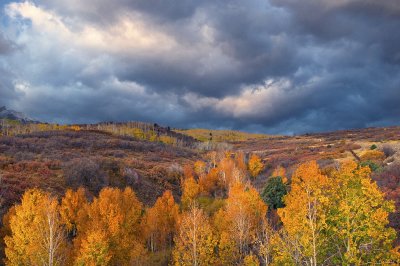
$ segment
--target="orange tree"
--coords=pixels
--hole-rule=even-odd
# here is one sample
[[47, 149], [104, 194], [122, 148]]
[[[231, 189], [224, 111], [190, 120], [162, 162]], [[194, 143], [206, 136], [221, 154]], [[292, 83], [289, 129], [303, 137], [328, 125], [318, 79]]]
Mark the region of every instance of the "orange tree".
[[171, 191], [167, 190], [161, 197], [159, 197], [153, 207], [148, 209], [142, 221], [144, 231], [144, 235], [149, 245], [150, 250], [154, 252], [155, 251], [172, 245], [172, 239], [175, 232], [177, 219], [179, 214], [179, 206], [175, 202], [173, 197]]

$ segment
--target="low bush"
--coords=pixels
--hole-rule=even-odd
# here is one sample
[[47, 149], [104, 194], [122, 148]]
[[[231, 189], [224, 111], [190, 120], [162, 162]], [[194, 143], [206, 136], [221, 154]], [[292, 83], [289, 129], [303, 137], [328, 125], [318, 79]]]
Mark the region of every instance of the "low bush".
[[395, 149], [391, 146], [387, 144], [382, 147], [382, 152], [386, 155], [384, 156], [389, 157], [395, 154], [396, 153]]
[[64, 165], [64, 173], [65, 181], [67, 186], [76, 189], [82, 186], [88, 188], [88, 190], [97, 194], [102, 188], [108, 185], [108, 178], [105, 172], [102, 170], [97, 162], [93, 160], [85, 158], [77, 158], [72, 160]]

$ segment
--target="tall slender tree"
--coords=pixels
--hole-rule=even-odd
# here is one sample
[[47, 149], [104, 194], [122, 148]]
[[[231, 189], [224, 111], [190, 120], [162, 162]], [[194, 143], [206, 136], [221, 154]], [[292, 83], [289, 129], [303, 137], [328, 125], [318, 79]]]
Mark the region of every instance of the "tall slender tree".
[[316, 162], [312, 161], [300, 165], [292, 176], [292, 180], [291, 191], [284, 198], [285, 208], [278, 209], [278, 213], [282, 221], [288, 237], [292, 242], [296, 242], [299, 250], [292, 250], [301, 254], [303, 262], [309, 265], [315, 266], [322, 262], [323, 253], [327, 240], [323, 234], [327, 227], [326, 220], [326, 211], [329, 204], [329, 199], [325, 193], [329, 186], [329, 182], [328, 177], [322, 174]]
[[37, 189], [33, 189], [25, 191], [20, 205], [15, 206], [14, 213], [10, 218], [9, 226], [12, 234], [5, 237], [6, 249], [6, 265], [46, 265], [50, 266], [57, 265], [63, 265], [67, 256], [65, 232], [59, 216], [58, 203], [56, 199], [52, 198], [49, 194]]
[[196, 266], [207, 265], [214, 265], [216, 262], [216, 257], [214, 251], [217, 244], [216, 240], [209, 222], [209, 219], [202, 210], [198, 208], [192, 203], [190, 210], [183, 214], [179, 226], [179, 231], [175, 238], [175, 247], [173, 251], [173, 257], [174, 265], [183, 265], [181, 266], [190, 265]]
[[225, 228], [220, 231], [227, 231], [232, 240], [236, 243], [240, 256], [243, 257], [248, 253], [251, 242], [256, 238], [258, 233], [261, 232], [263, 223], [266, 218], [267, 206], [263, 201], [255, 188], [254, 188], [249, 185], [245, 185], [241, 183], [236, 183], [231, 186], [224, 210], [218, 215], [223, 216], [219, 219], [222, 220], [221, 226]]
[[171, 247], [173, 238], [176, 228], [176, 224], [178, 219], [179, 213], [179, 207], [175, 202], [171, 191], [167, 189], [161, 197], [159, 197], [153, 207], [147, 210], [142, 222], [145, 237], [149, 245], [150, 250], [154, 252], [154, 251], [166, 248], [167, 247]]

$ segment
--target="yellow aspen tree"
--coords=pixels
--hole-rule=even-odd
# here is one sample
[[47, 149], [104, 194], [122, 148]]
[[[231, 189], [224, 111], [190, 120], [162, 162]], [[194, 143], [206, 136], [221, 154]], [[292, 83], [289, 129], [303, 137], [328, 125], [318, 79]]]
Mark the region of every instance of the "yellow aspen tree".
[[67, 229], [74, 238], [77, 233], [77, 224], [82, 225], [83, 221], [78, 222], [79, 218], [84, 214], [81, 212], [85, 212], [88, 204], [84, 188], [80, 188], [76, 191], [68, 189], [65, 194], [61, 201], [60, 212], [62, 220], [65, 225]]
[[323, 234], [327, 227], [326, 222], [326, 213], [329, 200], [325, 192], [329, 187], [330, 184], [327, 176], [323, 175], [315, 161], [302, 164], [298, 167], [292, 177], [291, 190], [284, 198], [285, 207], [278, 209], [278, 213], [283, 223], [287, 235], [294, 242], [298, 243], [299, 250], [292, 251], [300, 253], [304, 261], [309, 265], [315, 266], [319, 264], [322, 253], [327, 241]]
[[234, 265], [238, 263], [240, 255], [238, 247], [234, 239], [231, 234], [231, 231], [227, 229], [229, 225], [226, 219], [226, 213], [224, 209], [220, 209], [212, 216], [212, 223], [213, 229], [218, 240], [217, 265]]
[[239, 257], [239, 251], [237, 247], [235, 242], [230, 235], [230, 233], [226, 231], [222, 231], [219, 235], [218, 240], [218, 255], [217, 261], [218, 259], [218, 265], [234, 265], [237, 261]]
[[249, 245], [255, 238], [257, 234], [261, 230], [263, 222], [266, 216], [267, 210], [267, 205], [264, 203], [256, 189], [249, 185], [245, 186], [243, 183], [236, 183], [231, 186], [224, 210], [224, 214], [226, 223], [226, 229], [238, 247], [240, 255], [242, 256], [247, 254]]
[[264, 166], [259, 156], [255, 154], [252, 154], [249, 160], [248, 165], [248, 169], [250, 173], [250, 174], [253, 178], [258, 176], [264, 168]]
[[266, 219], [264, 219], [263, 222], [262, 226], [262, 230], [257, 234], [257, 237], [255, 242], [255, 246], [257, 250], [257, 252], [263, 263], [263, 265], [267, 266], [271, 264], [272, 260], [272, 247], [273, 243], [272, 239], [275, 233]]
[[5, 237], [6, 249], [6, 265], [62, 265], [65, 263], [66, 249], [66, 242], [65, 233], [60, 220], [58, 209], [58, 202], [48, 194], [37, 189], [26, 190], [22, 198], [21, 204], [15, 206], [15, 213], [11, 215], [9, 223], [11, 234]]
[[84, 230], [79, 231], [79, 223], [78, 226], [78, 235], [76, 241], [80, 244], [79, 251], [80, 253], [84, 242], [89, 242], [90, 235], [94, 234], [92, 230], [99, 230], [105, 233], [110, 248], [109, 251], [111, 255], [110, 265], [126, 265], [130, 264], [132, 260], [136, 260], [143, 256], [145, 249], [141, 239], [140, 224], [142, 209], [142, 205], [131, 188], [126, 188], [122, 191], [115, 188], [104, 188], [99, 194], [98, 198], [95, 198], [88, 208], [87, 212], [88, 220]]
[[85, 188], [80, 188], [76, 191], [68, 189], [65, 194], [61, 201], [60, 210], [61, 219], [68, 233], [68, 237], [72, 239], [74, 248], [72, 250], [71, 257], [76, 257], [79, 251], [82, 239], [81, 235], [82, 236], [88, 228], [88, 224], [90, 220], [88, 214], [89, 208], [89, 204], [86, 197]]
[[157, 250], [165, 248], [172, 245], [172, 240], [176, 229], [176, 225], [179, 214], [179, 206], [175, 202], [171, 191], [167, 189], [161, 197], [159, 197], [153, 207], [147, 210], [142, 222], [144, 230], [144, 235], [149, 245], [150, 250], [153, 252]]
[[244, 258], [243, 263], [244, 266], [258, 266], [260, 265], [259, 261], [256, 256], [250, 253], [251, 254], [249, 254]]
[[182, 195], [181, 200], [183, 208], [186, 209], [190, 207], [198, 196], [199, 196], [200, 192], [200, 187], [196, 180], [191, 176], [191, 177], [186, 178], [183, 180], [182, 187]]
[[180, 265], [184, 266], [189, 265], [197, 266], [208, 265], [214, 265], [216, 261], [214, 250], [217, 244], [209, 222], [209, 219], [202, 210], [192, 205], [189, 211], [182, 214], [182, 218], [179, 224], [179, 228], [178, 233], [175, 237], [175, 246], [173, 252], [173, 261], [174, 265]]
[[59, 212], [59, 207], [57, 199], [50, 199], [50, 197], [43, 207], [42, 214], [44, 217], [38, 221], [38, 227], [37, 229], [40, 233], [40, 241], [36, 244], [40, 245], [41, 249], [45, 250], [47, 254], [42, 260], [42, 265], [61, 265], [65, 264], [67, 255], [66, 248], [66, 233], [63, 227], [62, 221]]
[[334, 204], [331, 205], [328, 221], [330, 232], [332, 236], [331, 240], [333, 244], [332, 248], [337, 254], [333, 261], [334, 264], [353, 265], [384, 263], [389, 264], [394, 263], [395, 259], [391, 255], [392, 243], [396, 236], [394, 229], [388, 227], [388, 214], [394, 211], [394, 206], [393, 202], [385, 200], [384, 193], [380, 191], [377, 185], [370, 177], [371, 169], [367, 166], [361, 167], [352, 161], [342, 164], [341, 169], [334, 174], [334, 179], [337, 184], [337, 188], [333, 191], [332, 195]]
[[231, 158], [227, 158], [225, 157], [219, 162], [218, 166], [219, 174], [222, 186], [228, 189], [230, 185], [233, 181], [233, 172], [235, 168], [235, 163]]
[[109, 265], [111, 258], [112, 254], [110, 250], [110, 244], [107, 238], [106, 233], [100, 230], [92, 230], [82, 242], [81, 247], [79, 254], [76, 260], [76, 265], [83, 266], [105, 266]]
[[309, 261], [304, 261], [302, 256], [300, 244], [298, 238], [291, 236], [283, 229], [276, 231], [272, 234], [270, 248], [272, 260], [271, 265], [286, 265], [290, 266], [301, 265], [309, 265]]

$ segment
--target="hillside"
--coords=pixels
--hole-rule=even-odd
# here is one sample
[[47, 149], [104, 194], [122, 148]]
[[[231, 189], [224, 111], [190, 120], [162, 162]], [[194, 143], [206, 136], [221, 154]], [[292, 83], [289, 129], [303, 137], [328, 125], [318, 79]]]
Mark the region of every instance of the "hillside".
[[207, 129], [203, 129], [197, 128], [199, 129], [174, 129], [174, 131], [194, 138], [200, 141], [205, 142], [209, 141], [216, 142], [226, 142], [245, 141], [255, 139], [265, 139], [273, 137], [268, 135], [262, 134], [257, 134], [239, 131], [231, 130], [221, 130]]
[[[325, 167], [346, 160], [355, 160], [374, 145], [381, 149], [388, 145], [397, 150], [400, 145], [400, 127], [372, 128], [293, 136], [273, 136], [226, 130], [191, 129], [187, 130], [171, 130], [161, 127], [156, 124], [131, 122], [133, 123], [108, 123], [64, 126], [49, 124], [9, 124], [8, 133], [15, 132], [9, 136], [0, 137], [0, 164], [4, 183], [3, 191], [13, 186], [7, 184], [23, 184], [20, 189], [17, 185], [12, 192], [2, 193], [13, 195], [13, 199], [7, 200], [10, 204], [19, 198], [22, 192], [34, 183], [20, 180], [14, 176], [15, 169], [19, 170], [18, 177], [27, 167], [32, 175], [39, 179], [33, 184], [44, 188], [43, 180], [50, 190], [61, 191], [67, 185], [63, 179], [68, 168], [74, 160], [78, 161], [82, 158], [97, 165], [103, 165], [101, 171], [109, 180], [102, 185], [110, 184], [122, 187], [127, 184], [123, 179], [128, 177], [125, 172], [132, 172], [142, 183], [136, 186], [141, 199], [151, 204], [165, 187], [176, 192], [180, 189], [177, 183], [163, 183], [162, 176], [170, 168], [182, 169], [183, 165], [202, 158], [205, 152], [197, 149], [196, 141], [208, 142], [207, 138], [212, 134], [212, 142], [221, 142], [229, 144], [228, 146], [218, 146], [217, 149], [228, 147], [232, 152], [241, 151], [247, 155], [256, 154], [261, 157], [266, 167], [263, 174], [253, 181], [257, 188], [261, 190], [272, 171], [279, 166], [285, 167], [289, 173], [300, 163], [315, 160]], [[54, 179], [41, 180], [35, 171], [47, 171]], [[394, 156], [385, 162], [393, 163], [398, 161], [398, 157]], [[111, 180], [119, 177], [119, 182]], [[156, 184], [157, 190], [151, 187]]]
[[11, 137], [0, 137], [0, 167], [1, 183], [0, 194], [4, 198], [3, 207], [8, 207], [19, 200], [24, 191], [29, 188], [36, 187], [61, 195], [67, 187], [77, 188], [82, 185], [95, 195], [102, 187], [107, 186], [119, 187], [132, 186], [141, 200], [148, 204], [152, 204], [155, 200], [165, 189], [169, 189], [178, 194], [179, 186], [179, 175], [183, 165], [194, 162], [198, 156], [196, 151], [156, 142], [152, 142], [136, 139], [132, 137], [113, 135], [109, 133], [97, 131], [86, 131], [61, 130], [37, 132]]
[[357, 154], [369, 149], [372, 144], [381, 147], [386, 144], [391, 145], [397, 145], [400, 141], [400, 127], [388, 127], [386, 128], [371, 128], [341, 131], [293, 136], [284, 136], [266, 139], [255, 139], [242, 142], [231, 142], [235, 149], [244, 151], [257, 153], [274, 166], [278, 164], [286, 167], [297, 164], [301, 162], [312, 160], [332, 160], [355, 159], [350, 151], [354, 151]]
[[[303, 178], [323, 178], [314, 184], [318, 190], [321, 182], [326, 182], [337, 192], [323, 196], [336, 203], [335, 195], [342, 193], [335, 183], [337, 178], [345, 178], [348, 173], [343, 162], [355, 162], [349, 166], [353, 173], [362, 170], [360, 175], [352, 174], [362, 184], [356, 198], [366, 197], [365, 202], [375, 201], [361, 222], [371, 221], [376, 206], [384, 206], [392, 200], [398, 210], [391, 213], [383, 207], [378, 212], [384, 212], [383, 219], [368, 230], [374, 230], [374, 236], [385, 235], [386, 246], [377, 246], [377, 256], [384, 256], [391, 264], [396, 257], [390, 253], [382, 253], [382, 248], [389, 250], [396, 235], [399, 244], [400, 224], [400, 127], [372, 128], [293, 136], [272, 136], [232, 131], [206, 130], [171, 130], [156, 124], [136, 122], [75, 125], [35, 124], [14, 122], [7, 119], [0, 128], [0, 205], [0, 215], [6, 217], [0, 236], [9, 235], [12, 225], [7, 221], [14, 211], [11, 207], [24, 201], [28, 192], [38, 196], [54, 197], [60, 209], [60, 217], [64, 217], [63, 208], [73, 208], [77, 233], [68, 230], [64, 251], [77, 249], [75, 242], [87, 237], [86, 233], [99, 226], [110, 238], [109, 249], [117, 254], [122, 243], [119, 237], [113, 239], [113, 215], [118, 210], [117, 223], [126, 223], [131, 226], [121, 226], [119, 230], [127, 230], [128, 238], [138, 242], [129, 242], [141, 255], [129, 255], [136, 259], [138, 265], [167, 265], [185, 252], [184, 235], [191, 217], [200, 217], [203, 230], [210, 230], [206, 235], [216, 237], [210, 250], [221, 250], [215, 254], [207, 253], [223, 261], [220, 265], [231, 265], [245, 260], [231, 254], [246, 254], [247, 260], [254, 259], [248, 254], [263, 254], [263, 250], [257, 243], [295, 252], [284, 242], [261, 242], [267, 240], [258, 238], [266, 230], [282, 241], [288, 241], [282, 230], [291, 223], [278, 211], [286, 208], [282, 202], [275, 207], [268, 200], [276, 200], [276, 195], [266, 197], [265, 188], [271, 184], [271, 180], [279, 180], [282, 192], [278, 200], [283, 201], [283, 196], [293, 190], [293, 182], [300, 182], [298, 176], [305, 171], [309, 174]], [[235, 225], [247, 211], [245, 218], [250, 228], [242, 249], [235, 244], [239, 237]], [[298, 197], [286, 202], [291, 217], [295, 215], [302, 206]], [[65, 220], [58, 230], [66, 230], [71, 222]], [[269, 251], [268, 258], [281, 259], [274, 251]], [[111, 260], [124, 259], [123, 255], [110, 255]], [[211, 143], [227, 145], [199, 145], [209, 143], [210, 131], [213, 137]], [[380, 188], [369, 187], [374, 179]], [[128, 228], [139, 228], [144, 232], [138, 233]], [[37, 208], [47, 208], [47, 205], [36, 204]], [[183, 223], [177, 228], [179, 219], [185, 219]], [[101, 200], [104, 209], [97, 209]], [[333, 227], [328, 235], [338, 231]], [[94, 219], [86, 214], [99, 215]], [[218, 233], [211, 233], [211, 226]], [[369, 257], [363, 257], [362, 261], [368, 261]], [[70, 200], [72, 205], [63, 206]], [[364, 194], [365, 189], [373, 192]], [[385, 226], [389, 221], [391, 228]], [[125, 262], [119, 265], [130, 265]]]

